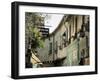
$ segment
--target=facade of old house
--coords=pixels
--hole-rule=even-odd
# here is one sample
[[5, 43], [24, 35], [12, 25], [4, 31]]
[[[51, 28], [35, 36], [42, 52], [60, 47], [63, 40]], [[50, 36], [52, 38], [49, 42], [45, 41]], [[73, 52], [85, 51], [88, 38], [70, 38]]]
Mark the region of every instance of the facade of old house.
[[44, 47], [42, 48], [38, 48], [37, 51], [38, 57], [43, 63], [45, 68], [45, 66], [70, 66], [85, 65], [89, 65], [89, 16], [87, 15], [65, 15], [62, 19], [59, 25], [49, 36], [50, 37], [45, 38], [44, 41]]

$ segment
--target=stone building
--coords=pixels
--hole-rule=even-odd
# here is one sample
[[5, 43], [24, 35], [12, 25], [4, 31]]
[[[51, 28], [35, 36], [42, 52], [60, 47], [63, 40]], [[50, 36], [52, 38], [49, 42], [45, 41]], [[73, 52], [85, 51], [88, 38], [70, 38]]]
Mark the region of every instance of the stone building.
[[44, 39], [44, 47], [42, 48], [37, 48], [37, 51], [38, 57], [42, 62], [44, 67], [63, 66], [70, 66], [85, 65], [89, 65], [89, 59], [90, 61], [89, 56], [89, 16], [87, 15], [64, 15], [64, 16], [58, 26], [48, 37]]

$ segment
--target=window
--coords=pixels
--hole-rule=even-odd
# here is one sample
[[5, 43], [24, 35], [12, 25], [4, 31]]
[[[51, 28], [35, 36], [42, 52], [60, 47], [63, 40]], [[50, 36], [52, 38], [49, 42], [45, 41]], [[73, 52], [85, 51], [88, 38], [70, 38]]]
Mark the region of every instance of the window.
[[49, 54], [52, 54], [52, 43], [50, 43], [49, 46]]
[[74, 20], [75, 28], [75, 38], [74, 39], [78, 38], [77, 37], [77, 16], [75, 16], [75, 22]]
[[74, 31], [74, 15], [72, 18], [72, 26], [71, 24], [72, 30], [72, 34]]
[[71, 42], [71, 24], [69, 27], [69, 45]]
[[85, 14], [84, 16], [83, 14], [82, 19], [83, 25], [85, 22]]
[[89, 16], [87, 19], [86, 27], [86, 31], [90, 32], [89, 31]]
[[62, 45], [62, 36], [60, 36], [60, 44], [59, 48], [61, 51], [63, 46]]
[[58, 45], [56, 40], [55, 47], [55, 54], [59, 53], [58, 52]]
[[86, 35], [86, 46], [88, 49], [89, 45], [89, 39]]
[[76, 15], [75, 22], [75, 33], [77, 33], [77, 17]]
[[66, 28], [66, 40], [68, 43], [68, 28]]
[[66, 34], [66, 30], [63, 34], [62, 39], [63, 37], [63, 44], [65, 48], [66, 46], [67, 38]]

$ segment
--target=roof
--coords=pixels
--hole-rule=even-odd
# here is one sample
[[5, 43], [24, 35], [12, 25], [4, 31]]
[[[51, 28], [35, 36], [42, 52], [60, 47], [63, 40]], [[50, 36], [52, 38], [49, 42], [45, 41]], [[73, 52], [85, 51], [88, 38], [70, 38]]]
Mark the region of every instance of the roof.
[[51, 36], [55, 34], [62, 26], [65, 22], [65, 21], [69, 20], [70, 15], [66, 16], [63, 16], [63, 17], [57, 28], [50, 34], [49, 35]]

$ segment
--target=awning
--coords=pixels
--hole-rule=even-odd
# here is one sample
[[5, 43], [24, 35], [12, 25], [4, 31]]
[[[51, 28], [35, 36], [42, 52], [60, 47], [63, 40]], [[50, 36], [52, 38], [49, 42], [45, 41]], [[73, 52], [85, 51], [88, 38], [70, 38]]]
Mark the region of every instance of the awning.
[[32, 53], [31, 62], [33, 64], [43, 64], [38, 57], [34, 56], [36, 55]]

